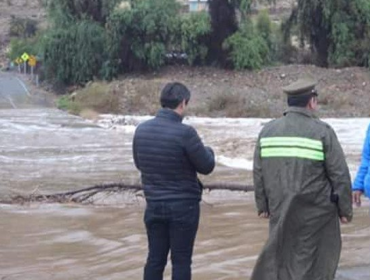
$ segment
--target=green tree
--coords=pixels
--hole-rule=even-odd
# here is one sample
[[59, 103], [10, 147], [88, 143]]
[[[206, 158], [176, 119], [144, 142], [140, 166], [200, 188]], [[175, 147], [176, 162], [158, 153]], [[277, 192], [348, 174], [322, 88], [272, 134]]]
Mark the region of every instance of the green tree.
[[225, 42], [223, 47], [230, 51], [229, 60], [231, 60], [234, 68], [239, 70], [246, 69], [252, 70], [259, 69], [268, 62], [269, 58], [269, 47], [266, 41], [263, 36], [259, 34], [255, 31], [255, 27], [250, 23], [249, 24], [245, 23], [240, 30], [228, 38]]
[[209, 0], [209, 12], [211, 19], [211, 25], [212, 31], [210, 35], [210, 39], [208, 44], [209, 50], [208, 59], [209, 63], [216, 63], [224, 67], [229, 65], [229, 58], [229, 49], [223, 48], [224, 41], [235, 33], [238, 29], [238, 25], [236, 15], [236, 11], [235, 2], [228, 0]]
[[73, 21], [84, 20], [89, 20], [104, 24], [107, 20], [110, 14], [121, 0], [49, 0], [47, 3], [49, 18], [54, 22], [57, 27], [68, 25]]
[[11, 39], [10, 45], [9, 47], [9, 51], [7, 54], [10, 60], [14, 61], [15, 59], [20, 57], [25, 52], [31, 55], [38, 55], [40, 52], [40, 39], [39, 35], [34, 37], [28, 38], [15, 38]]
[[354, 0], [348, 2], [342, 3], [343, 6], [334, 13], [332, 17], [332, 26], [331, 33], [332, 43], [329, 50], [329, 63], [338, 66], [351, 66], [355, 65], [360, 66], [369, 66], [370, 42], [370, 2], [365, 0]]
[[188, 62], [191, 65], [204, 63], [208, 53], [208, 49], [207, 42], [211, 29], [210, 18], [207, 12], [201, 12], [199, 13], [193, 13], [184, 15], [180, 19], [180, 24], [177, 37], [178, 36], [180, 41], [179, 45], [182, 52], [186, 53]]
[[119, 0], [53, 0], [51, 1], [46, 1], [50, 23], [49, 29], [45, 33], [41, 41], [41, 52], [43, 60], [44, 71], [49, 79], [65, 84], [78, 83], [84, 83], [99, 75], [106, 59], [105, 47], [107, 39], [105, 32], [105, 24], [109, 15], [115, 8]]
[[257, 30], [264, 39], [269, 43], [271, 42], [272, 24], [267, 10], [262, 10], [258, 15], [256, 25]]
[[107, 24], [107, 29], [109, 37], [107, 51], [109, 55], [109, 60], [106, 65], [110, 70], [108, 72], [117, 74], [122, 71], [124, 72], [158, 68], [164, 64], [167, 51], [177, 27], [177, 17], [179, 9], [179, 4], [174, 0], [133, 0], [131, 3], [131, 8], [116, 10], [111, 16]]
[[60, 28], [52, 29], [44, 35], [42, 44], [43, 54], [43, 63], [47, 77], [52, 80], [66, 84], [83, 84], [94, 78], [94, 76], [98, 76], [104, 60], [104, 45], [106, 41], [104, 28], [95, 22], [88, 20], [84, 20], [76, 23], [72, 23], [68, 28]]
[[316, 64], [323, 66], [336, 65], [334, 66], [367, 65], [369, 58], [369, 39], [370, 17], [370, 2], [366, 0], [354, 0], [350, 1], [342, 0], [298, 0], [297, 6], [293, 10], [289, 19], [284, 23], [283, 28], [286, 40], [290, 40], [290, 35], [293, 28], [297, 27], [299, 37], [302, 45], [308, 44], [316, 59]]

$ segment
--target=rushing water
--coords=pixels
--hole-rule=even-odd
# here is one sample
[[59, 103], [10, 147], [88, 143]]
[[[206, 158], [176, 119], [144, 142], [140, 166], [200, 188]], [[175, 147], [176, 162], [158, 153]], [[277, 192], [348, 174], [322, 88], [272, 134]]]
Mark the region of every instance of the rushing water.
[[[0, 205], [0, 279], [35, 279], [39, 280], [60, 279], [102, 279], [106, 280], [123, 279], [141, 279], [146, 253], [146, 237], [142, 222], [144, 203], [140, 194], [127, 193], [110, 197], [100, 196], [95, 206], [42, 204], [20, 205]], [[54, 109], [26, 109], [22, 110], [0, 110], [0, 193], [2, 197], [20, 193], [54, 193], [104, 183], [122, 181], [132, 183], [139, 182], [139, 174], [134, 168], [131, 156], [131, 142], [135, 125], [148, 117], [123, 117], [105, 116], [97, 123], [89, 122]], [[267, 236], [267, 221], [256, 218], [252, 193], [219, 191], [205, 194], [202, 209], [201, 224], [195, 250], [193, 270], [195, 280], [248, 279], [259, 252]], [[259, 131], [268, 120], [260, 119], [208, 119], [192, 118], [185, 120], [197, 128], [205, 143], [213, 147], [217, 155], [217, 168], [211, 176], [203, 178], [206, 183], [217, 182], [251, 184], [251, 169], [254, 143]], [[343, 227], [343, 249], [338, 280], [370, 279], [370, 234], [369, 205], [366, 201], [363, 207], [356, 209], [354, 222]], [[364, 137], [370, 119], [333, 119], [328, 121], [335, 129], [346, 153], [351, 172], [354, 176], [358, 165]], [[168, 280], [170, 267], [166, 273]]]

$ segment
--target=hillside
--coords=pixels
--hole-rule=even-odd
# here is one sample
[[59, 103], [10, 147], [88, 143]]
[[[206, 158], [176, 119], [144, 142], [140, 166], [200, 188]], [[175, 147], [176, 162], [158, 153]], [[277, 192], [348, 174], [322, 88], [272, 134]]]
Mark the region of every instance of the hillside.
[[46, 15], [44, 10], [41, 6], [42, 0], [0, 0], [0, 67], [6, 63], [6, 58], [5, 53], [10, 40], [9, 33], [10, 25], [12, 17], [19, 18], [28, 18], [33, 19], [39, 22], [45, 21]]

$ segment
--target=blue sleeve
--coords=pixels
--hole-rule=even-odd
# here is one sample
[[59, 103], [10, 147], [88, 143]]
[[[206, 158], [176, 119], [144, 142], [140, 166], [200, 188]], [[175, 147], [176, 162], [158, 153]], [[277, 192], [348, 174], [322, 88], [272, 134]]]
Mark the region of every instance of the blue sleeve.
[[136, 128], [134, 135], [132, 144], [132, 148], [133, 156], [135, 167], [139, 170], [140, 170], [140, 166], [138, 157], [137, 144], [137, 138], [139, 133], [140, 125]]
[[209, 147], [205, 147], [202, 142], [195, 129], [190, 126], [187, 131], [187, 135], [185, 139], [185, 150], [188, 157], [190, 161], [193, 165], [198, 173], [206, 175], [210, 174], [213, 170], [215, 166], [215, 158], [213, 150]]
[[367, 131], [366, 137], [363, 149], [361, 165], [360, 166], [355, 180], [353, 186], [353, 190], [357, 190], [364, 191], [364, 180], [369, 168], [370, 162], [370, 125]]

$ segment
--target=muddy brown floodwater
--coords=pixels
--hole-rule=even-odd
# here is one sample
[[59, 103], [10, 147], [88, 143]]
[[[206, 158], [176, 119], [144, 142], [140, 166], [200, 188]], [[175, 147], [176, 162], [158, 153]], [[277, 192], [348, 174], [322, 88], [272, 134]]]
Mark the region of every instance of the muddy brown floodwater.
[[[142, 221], [145, 204], [140, 194], [123, 193], [113, 196], [103, 194], [97, 197], [94, 205], [56, 204], [0, 205], [0, 280], [22, 279], [33, 280], [68, 279], [141, 280], [147, 249], [146, 237]], [[146, 117], [121, 117], [105, 116], [97, 123], [88, 122], [53, 109], [27, 109], [23, 110], [0, 110], [0, 174], [1, 178], [0, 195], [4, 197], [19, 193], [52, 193], [80, 188], [101, 183], [124, 181], [138, 183], [139, 177], [131, 159], [131, 140], [136, 125]], [[216, 191], [204, 195], [200, 228], [195, 249], [193, 269], [195, 280], [228, 280], [249, 279], [256, 259], [267, 237], [268, 221], [257, 219], [254, 207], [253, 193], [245, 193], [225, 191]], [[217, 167], [213, 175], [202, 179], [207, 183], [224, 182], [251, 184], [251, 174], [253, 147], [258, 132], [268, 120], [260, 119], [192, 119], [185, 120], [197, 128], [205, 142], [215, 148], [217, 155]], [[370, 233], [369, 204], [366, 200], [363, 206], [355, 209], [355, 219], [352, 223], [343, 227], [343, 250], [337, 280], [370, 279]], [[328, 121], [336, 130], [345, 151], [352, 175], [355, 174], [360, 158], [363, 140], [369, 119], [334, 119]], [[166, 271], [166, 280], [170, 279], [170, 265]]]

